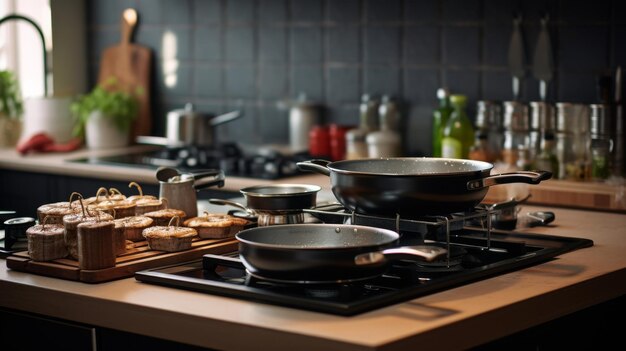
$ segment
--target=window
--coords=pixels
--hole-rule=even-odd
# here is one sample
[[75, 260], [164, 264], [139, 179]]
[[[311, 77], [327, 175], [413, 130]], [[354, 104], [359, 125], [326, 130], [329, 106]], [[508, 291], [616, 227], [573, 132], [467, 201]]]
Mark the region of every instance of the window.
[[[44, 60], [42, 50], [42, 43], [38, 33], [31, 23], [23, 20], [16, 19], [5, 21], [0, 27], [0, 70], [11, 70], [17, 75], [23, 98], [44, 96]], [[48, 0], [30, 0], [26, 1], [10, 0], [2, 0], [0, 4], [0, 19], [10, 14], [17, 14], [31, 19], [39, 26], [43, 33], [46, 44], [46, 56], [52, 49], [52, 39], [50, 5]], [[51, 83], [51, 71], [48, 66], [46, 79]], [[52, 95], [52, 84], [48, 84], [50, 90], [47, 94]], [[50, 65], [50, 59], [47, 64]]]

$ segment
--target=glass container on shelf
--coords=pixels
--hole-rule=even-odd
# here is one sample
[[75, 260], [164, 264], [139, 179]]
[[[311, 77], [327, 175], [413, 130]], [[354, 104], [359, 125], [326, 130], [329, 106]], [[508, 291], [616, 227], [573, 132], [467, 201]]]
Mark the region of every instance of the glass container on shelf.
[[470, 148], [469, 153], [469, 159], [482, 161], [489, 162], [494, 162], [495, 159], [493, 151], [489, 142], [487, 132], [483, 131], [478, 131], [476, 134], [476, 139], [474, 143]]
[[470, 147], [474, 144], [474, 131], [471, 122], [467, 116], [465, 109], [466, 109], [467, 98], [463, 95], [451, 95], [450, 100], [454, 108], [444, 130], [442, 141], [442, 156], [445, 158], [459, 158], [468, 159]]
[[368, 157], [372, 158], [387, 157], [396, 157], [401, 156], [401, 140], [400, 135], [397, 130], [399, 121], [399, 113], [397, 105], [388, 95], [383, 95], [379, 110], [379, 122], [380, 130], [368, 133], [366, 138], [366, 142], [368, 147]]
[[590, 104], [591, 111], [590, 124], [590, 132], [591, 142], [590, 146], [591, 152], [591, 178], [596, 181], [602, 181], [608, 178], [611, 174], [611, 160], [613, 148], [613, 141], [611, 137], [611, 130], [612, 126], [609, 105], [603, 104]]
[[379, 102], [368, 94], [364, 94], [363, 93], [359, 110], [360, 114], [360, 123], [359, 127], [347, 131], [345, 136], [346, 140], [346, 159], [351, 159], [368, 158], [368, 150], [366, 140], [367, 134], [372, 131], [378, 130], [378, 114]]
[[539, 152], [534, 161], [535, 168], [539, 170], [549, 171], [553, 173], [553, 175], [559, 175], [559, 161], [556, 154], [555, 149], [555, 140], [553, 132], [544, 132], [541, 137], [540, 148]]
[[477, 111], [475, 121], [475, 126], [477, 135], [485, 134], [488, 145], [488, 150], [492, 153], [489, 156], [490, 162], [494, 162], [501, 157], [504, 135], [502, 125], [502, 105], [494, 101], [485, 100], [481, 100], [476, 102]]
[[511, 166], [515, 166], [519, 155], [518, 150], [520, 145], [528, 150], [529, 140], [528, 132], [529, 132], [528, 106], [518, 101], [506, 101], [503, 103], [504, 107], [503, 125], [504, 131], [504, 139], [501, 154], [501, 159], [507, 164]]
[[449, 91], [445, 88], [441, 88], [437, 90], [437, 97], [439, 101], [439, 107], [433, 111], [433, 118], [432, 153], [434, 157], [442, 157], [442, 145], [443, 131], [446, 126], [449, 117], [453, 110], [452, 105], [451, 107], [449, 96], [450, 96]]

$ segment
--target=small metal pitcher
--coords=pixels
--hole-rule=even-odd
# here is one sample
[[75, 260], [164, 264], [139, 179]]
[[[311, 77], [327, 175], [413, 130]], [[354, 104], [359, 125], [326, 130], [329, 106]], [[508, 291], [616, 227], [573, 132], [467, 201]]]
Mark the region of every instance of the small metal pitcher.
[[159, 196], [166, 199], [169, 208], [183, 210], [186, 214], [187, 218], [196, 217], [198, 213], [196, 191], [204, 189], [213, 186], [223, 187], [225, 177], [222, 170], [210, 170], [197, 173], [183, 173], [170, 178], [167, 181], [159, 180], [160, 185]]

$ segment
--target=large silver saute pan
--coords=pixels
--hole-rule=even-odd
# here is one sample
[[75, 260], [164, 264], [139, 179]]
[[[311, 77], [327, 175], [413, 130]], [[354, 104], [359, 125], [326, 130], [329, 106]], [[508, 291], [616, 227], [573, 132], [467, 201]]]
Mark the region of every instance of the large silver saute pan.
[[431, 245], [396, 247], [399, 237], [397, 233], [389, 230], [365, 226], [321, 224], [291, 224], [287, 225], [258, 227], [241, 231], [235, 236], [239, 241], [239, 254], [243, 264], [252, 275], [275, 281], [305, 283], [334, 283], [355, 281], [372, 278], [383, 274], [393, 259], [405, 259], [421, 261], [430, 261], [444, 256], [448, 252], [440, 247]]
[[330, 176], [333, 193], [339, 202], [351, 211], [364, 214], [387, 215], [399, 215], [408, 218], [424, 215], [439, 215], [469, 210], [482, 201], [486, 194], [489, 186], [508, 183], [521, 183], [536, 184], [551, 177], [552, 173], [545, 171], [524, 171], [490, 175], [493, 165], [487, 162], [457, 159], [435, 158], [408, 158], [397, 158], [349, 160], [333, 162], [321, 160], [313, 160], [297, 163], [299, 169], [315, 172]]

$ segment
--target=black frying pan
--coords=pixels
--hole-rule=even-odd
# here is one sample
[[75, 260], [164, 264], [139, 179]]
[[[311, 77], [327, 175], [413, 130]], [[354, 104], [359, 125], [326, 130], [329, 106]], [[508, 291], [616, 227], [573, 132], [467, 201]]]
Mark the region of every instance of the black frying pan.
[[384, 229], [353, 225], [311, 224], [293, 224], [289, 225], [258, 227], [244, 230], [235, 235], [239, 242], [239, 253], [242, 262], [250, 273], [255, 276], [275, 281], [306, 283], [334, 283], [354, 281], [372, 278], [384, 274], [391, 259], [405, 259], [430, 261], [445, 254], [447, 250], [434, 246], [420, 246], [396, 247], [399, 237], [397, 233]]
[[490, 176], [490, 172], [493, 167], [491, 163], [471, 160], [438, 158], [408, 158], [397, 158], [349, 160], [333, 162], [321, 160], [313, 160], [297, 163], [299, 169], [316, 172], [330, 176], [333, 193], [339, 202], [351, 211], [364, 214], [387, 215], [411, 218], [422, 215], [431, 215], [446, 214], [469, 210], [481, 202], [487, 193], [489, 186], [508, 183], [521, 183], [536, 184], [551, 177], [552, 173], [545, 171], [520, 171]]
[[300, 210], [314, 207], [316, 203], [316, 195], [322, 188], [316, 185], [300, 184], [272, 184], [270, 185], [260, 185], [243, 188], [240, 191], [247, 200], [247, 207], [255, 210], [268, 211]]

